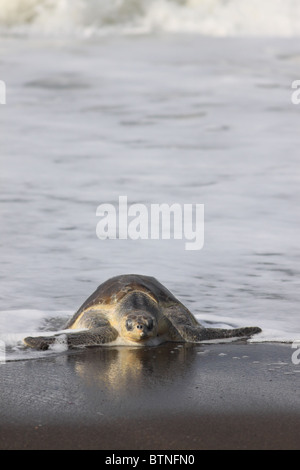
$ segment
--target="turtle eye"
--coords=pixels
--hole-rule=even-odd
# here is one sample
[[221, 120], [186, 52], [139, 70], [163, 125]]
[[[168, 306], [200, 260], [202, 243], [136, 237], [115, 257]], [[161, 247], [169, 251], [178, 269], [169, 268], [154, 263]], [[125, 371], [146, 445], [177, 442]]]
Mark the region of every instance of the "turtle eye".
[[153, 328], [153, 321], [151, 318], [147, 323], [148, 330], [152, 330]]
[[129, 331], [133, 330], [133, 326], [132, 321], [131, 319], [127, 319], [126, 324], [126, 329]]

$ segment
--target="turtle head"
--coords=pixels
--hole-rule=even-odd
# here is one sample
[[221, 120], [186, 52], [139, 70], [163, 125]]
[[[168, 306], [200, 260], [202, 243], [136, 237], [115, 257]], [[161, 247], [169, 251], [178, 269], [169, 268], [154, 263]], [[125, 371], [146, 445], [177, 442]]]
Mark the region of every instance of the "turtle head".
[[122, 336], [131, 341], [140, 342], [144, 341], [152, 337], [157, 336], [157, 322], [154, 316], [149, 313], [136, 311], [136, 312], [128, 314], [123, 317], [122, 328]]

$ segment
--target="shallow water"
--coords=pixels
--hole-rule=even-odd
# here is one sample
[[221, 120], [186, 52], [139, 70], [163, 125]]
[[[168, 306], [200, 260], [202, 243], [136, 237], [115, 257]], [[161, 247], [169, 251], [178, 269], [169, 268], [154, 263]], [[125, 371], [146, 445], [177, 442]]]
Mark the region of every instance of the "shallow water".
[[[0, 249], [1, 267], [0, 341], [7, 343], [7, 359], [29, 357], [19, 342], [24, 335], [41, 330], [53, 331], [60, 328], [99, 284], [114, 275], [133, 272], [154, 276], [167, 287], [205, 324], [228, 326], [260, 326], [264, 330], [254, 341], [292, 341], [299, 338], [299, 209], [300, 199], [299, 130], [300, 108], [291, 103], [291, 82], [298, 79], [300, 58], [297, 39], [220, 39], [189, 35], [151, 35], [147, 36], [116, 36], [81, 38], [1, 37], [0, 79], [7, 84], [7, 104], [0, 106], [1, 143]], [[205, 205], [205, 245], [201, 251], [185, 251], [184, 240], [99, 240], [96, 235], [96, 208], [103, 203], [117, 204], [121, 195], [128, 195], [128, 203], [196, 203]]]

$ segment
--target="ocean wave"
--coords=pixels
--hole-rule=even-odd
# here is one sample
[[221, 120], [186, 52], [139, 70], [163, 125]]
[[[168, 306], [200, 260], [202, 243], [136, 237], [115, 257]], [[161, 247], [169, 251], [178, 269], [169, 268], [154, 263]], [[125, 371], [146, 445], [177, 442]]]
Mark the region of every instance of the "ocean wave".
[[272, 36], [287, 37], [298, 36], [300, 32], [300, 2], [296, 0], [255, 0], [248, 1], [244, 0], [8, 0], [0, 0], [0, 29], [2, 33], [7, 31], [52, 34], [69, 34], [78, 33], [86, 35], [114, 33], [129, 34], [138, 34], [158, 32], [183, 33], [196, 33], [211, 36], [223, 37], [230, 36]]

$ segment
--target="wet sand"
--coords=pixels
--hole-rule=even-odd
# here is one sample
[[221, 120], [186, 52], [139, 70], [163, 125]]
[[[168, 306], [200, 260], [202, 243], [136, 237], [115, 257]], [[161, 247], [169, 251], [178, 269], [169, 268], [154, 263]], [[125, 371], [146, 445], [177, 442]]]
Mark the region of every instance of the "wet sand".
[[300, 447], [300, 367], [292, 364], [292, 349], [290, 345], [272, 344], [236, 344], [178, 345], [169, 343], [156, 348], [135, 349], [123, 348], [96, 348], [50, 355], [41, 359], [6, 363], [0, 366], [0, 449], [84, 449], [125, 450], [187, 450], [210, 449], [296, 449]]

